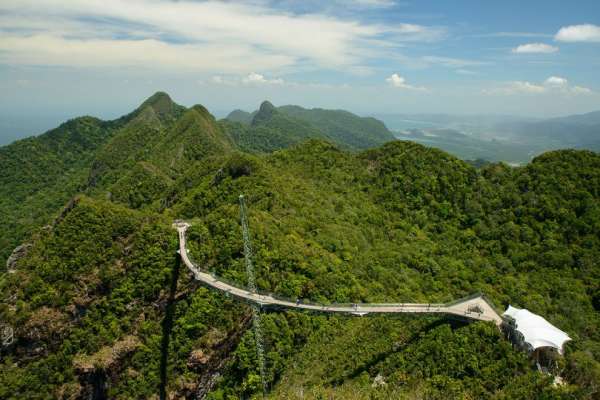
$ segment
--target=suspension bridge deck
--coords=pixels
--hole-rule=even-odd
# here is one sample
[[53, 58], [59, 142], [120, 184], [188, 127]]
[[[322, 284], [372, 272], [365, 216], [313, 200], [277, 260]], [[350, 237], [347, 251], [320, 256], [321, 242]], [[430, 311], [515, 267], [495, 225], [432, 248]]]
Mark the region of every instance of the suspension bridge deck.
[[270, 295], [255, 293], [227, 283], [208, 273], [204, 272], [190, 260], [186, 243], [186, 230], [190, 225], [184, 222], [177, 222], [173, 225], [178, 229], [179, 239], [179, 251], [182, 261], [194, 275], [195, 279], [210, 287], [222, 291], [240, 299], [265, 307], [285, 308], [330, 313], [343, 313], [355, 315], [364, 315], [372, 313], [425, 313], [453, 315], [468, 319], [494, 322], [498, 327], [503, 322], [502, 318], [494, 309], [484, 296], [479, 294], [450, 303], [429, 304], [425, 303], [395, 303], [377, 304], [367, 303], [348, 306], [336, 305], [323, 305], [289, 301], [276, 298]]

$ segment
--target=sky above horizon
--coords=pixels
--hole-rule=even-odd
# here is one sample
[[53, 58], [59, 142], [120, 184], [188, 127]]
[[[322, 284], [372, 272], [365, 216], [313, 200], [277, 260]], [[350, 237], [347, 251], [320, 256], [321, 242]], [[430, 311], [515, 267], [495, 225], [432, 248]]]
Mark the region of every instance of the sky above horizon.
[[452, 1], [336, 0], [329, 1], [253, 0], [246, 1], [88, 0], [0, 0], [0, 122], [1, 132], [27, 130], [18, 121], [38, 121], [40, 127], [84, 113], [110, 119], [129, 112], [155, 91], [165, 91], [183, 105], [202, 104], [218, 116], [237, 108], [253, 110], [266, 98], [277, 105], [298, 104], [307, 107], [343, 108], [363, 115], [397, 113], [502, 114], [548, 117], [600, 110], [600, 1]]

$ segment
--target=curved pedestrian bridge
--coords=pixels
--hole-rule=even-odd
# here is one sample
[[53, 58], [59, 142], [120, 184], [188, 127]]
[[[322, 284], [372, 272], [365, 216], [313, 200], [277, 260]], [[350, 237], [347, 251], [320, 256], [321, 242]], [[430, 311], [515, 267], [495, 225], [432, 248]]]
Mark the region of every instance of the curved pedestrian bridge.
[[204, 272], [191, 261], [188, 254], [189, 252], [186, 246], [186, 230], [190, 225], [184, 222], [177, 222], [173, 225], [179, 232], [179, 253], [183, 262], [194, 275], [195, 279], [210, 287], [229, 294], [235, 297], [255, 304], [263, 308], [285, 308], [328, 313], [344, 313], [354, 315], [364, 315], [374, 313], [422, 313], [451, 315], [474, 320], [493, 321], [498, 327], [503, 322], [502, 318], [494, 309], [482, 294], [477, 294], [449, 303], [430, 304], [426, 303], [393, 303], [377, 304], [371, 303], [347, 305], [323, 305], [291, 301], [276, 298], [270, 295], [255, 293], [223, 281], [208, 273]]

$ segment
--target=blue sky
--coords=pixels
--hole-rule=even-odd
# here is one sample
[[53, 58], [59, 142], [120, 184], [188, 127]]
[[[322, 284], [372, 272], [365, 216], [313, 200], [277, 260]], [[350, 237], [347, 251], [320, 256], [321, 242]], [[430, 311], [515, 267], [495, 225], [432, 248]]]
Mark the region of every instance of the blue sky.
[[[311, 107], [344, 108], [361, 114], [392, 113], [514, 114], [546, 117], [600, 110], [600, 1], [471, 1], [317, 0], [181, 1], [153, 0], [0, 0], [0, 118], [6, 121], [23, 116], [49, 122], [85, 113], [110, 118], [126, 113], [158, 89], [166, 91], [177, 101], [186, 105], [202, 103], [219, 116], [233, 108], [254, 109], [265, 98], [278, 105], [291, 103]], [[10, 129], [20, 130], [19, 122]]]

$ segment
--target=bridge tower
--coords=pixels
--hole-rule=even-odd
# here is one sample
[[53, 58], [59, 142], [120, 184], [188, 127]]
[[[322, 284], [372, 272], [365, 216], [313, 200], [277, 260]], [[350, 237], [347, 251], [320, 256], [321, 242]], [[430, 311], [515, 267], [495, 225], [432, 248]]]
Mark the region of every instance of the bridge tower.
[[[239, 198], [240, 204], [240, 216], [242, 227], [244, 247], [244, 252], [248, 285], [248, 290], [253, 293], [257, 292], [255, 280], [254, 269], [252, 258], [252, 248], [248, 224], [247, 211], [244, 196], [240, 194]], [[263, 394], [266, 394], [267, 390], [265, 366], [264, 345], [260, 316], [260, 305], [254, 303], [251, 305], [253, 314], [252, 319], [259, 367], [263, 389]]]

